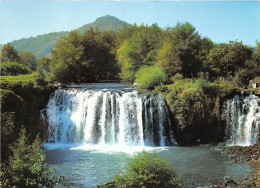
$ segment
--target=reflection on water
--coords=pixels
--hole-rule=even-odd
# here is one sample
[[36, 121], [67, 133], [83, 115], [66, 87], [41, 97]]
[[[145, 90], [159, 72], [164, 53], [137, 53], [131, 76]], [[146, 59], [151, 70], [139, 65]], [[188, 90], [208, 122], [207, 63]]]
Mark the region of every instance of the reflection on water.
[[[138, 150], [130, 150], [133, 152], [118, 152], [120, 150], [108, 151], [108, 147], [100, 148], [96, 148], [88, 146], [80, 147], [74, 147], [70, 148], [69, 146], [61, 148], [59, 147], [52, 147], [48, 144], [46, 153], [48, 163], [57, 167], [56, 170], [56, 174], [65, 175], [65, 179], [62, 183], [64, 187], [72, 186], [73, 187], [94, 187], [99, 183], [109, 180], [116, 174], [118, 174], [120, 169], [124, 169], [129, 161], [133, 156], [134, 151], [140, 151], [140, 148], [134, 148]], [[212, 183], [222, 183], [224, 176], [229, 176], [237, 181], [241, 181], [248, 176], [251, 170], [247, 165], [233, 164], [231, 160], [221, 155], [219, 151], [201, 147], [162, 147], [152, 148], [146, 148], [149, 152], [153, 151], [171, 161], [171, 166], [178, 169], [177, 172], [178, 178], [182, 180], [187, 185], [191, 185], [194, 187], [205, 185]]]

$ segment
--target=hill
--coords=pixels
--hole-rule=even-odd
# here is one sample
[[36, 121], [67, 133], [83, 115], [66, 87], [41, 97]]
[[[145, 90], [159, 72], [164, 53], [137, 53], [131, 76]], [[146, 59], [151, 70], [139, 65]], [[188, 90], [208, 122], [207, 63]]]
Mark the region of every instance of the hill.
[[58, 38], [63, 36], [67, 36], [68, 34], [68, 32], [63, 32], [55, 32], [47, 34], [42, 35], [38, 35], [37, 37], [24, 38], [19, 40], [12, 41], [11, 43], [15, 48], [15, 49], [19, 51], [24, 50], [29, 51], [36, 54], [38, 56], [36, 57], [46, 56], [50, 56], [50, 51], [55, 45]]
[[[57, 39], [63, 36], [67, 36], [69, 32], [67, 31], [62, 31], [60, 32], [55, 32], [42, 35], [39, 35], [35, 37], [25, 38], [18, 40], [12, 41], [11, 43], [15, 48], [15, 49], [19, 51], [23, 50], [27, 50], [33, 53], [36, 53], [37, 57], [40, 57], [45, 56], [50, 57], [50, 51], [56, 44]], [[123, 21], [122, 21], [115, 17], [110, 15], [105, 16], [97, 18], [94, 22], [84, 25], [81, 27], [77, 29], [81, 34], [83, 33], [92, 27], [93, 29], [99, 28], [100, 31], [111, 30], [116, 31], [124, 27], [124, 26], [128, 26], [131, 25], [127, 23]], [[3, 48], [1, 44], [0, 49]]]
[[83, 33], [91, 28], [91, 27], [95, 29], [95, 28], [99, 28], [100, 31], [107, 31], [111, 30], [116, 31], [123, 28], [125, 26], [129, 26], [131, 25], [126, 22], [122, 21], [115, 17], [110, 15], [105, 15], [107, 16], [100, 17], [95, 20], [95, 22], [88, 24], [84, 25], [76, 30], [80, 31], [78, 32], [82, 34], [84, 34]]

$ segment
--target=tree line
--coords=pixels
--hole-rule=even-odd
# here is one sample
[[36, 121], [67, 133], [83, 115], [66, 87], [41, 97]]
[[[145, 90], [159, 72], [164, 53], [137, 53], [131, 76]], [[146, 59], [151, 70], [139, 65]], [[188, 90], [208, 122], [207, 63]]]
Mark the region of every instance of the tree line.
[[[244, 87], [250, 80], [259, 75], [260, 71], [260, 61], [259, 42], [257, 42], [258, 49], [255, 53], [252, 48], [243, 44], [242, 42], [234, 41], [227, 43], [214, 43], [211, 39], [201, 36], [191, 24], [187, 22], [185, 23], [178, 23], [173, 27], [161, 28], [155, 24], [150, 26], [144, 25], [139, 26], [135, 25], [125, 27], [118, 32], [93, 30], [92, 28], [81, 35], [76, 31], [70, 32], [68, 36], [60, 38], [55, 47], [51, 52], [52, 58], [42, 57], [37, 60], [35, 54], [25, 51], [17, 52], [9, 43], [5, 45], [1, 52], [1, 64], [2, 75], [11, 75], [24, 74], [36, 71], [40, 74], [42, 72], [51, 74], [51, 81], [65, 83], [94, 82], [104, 80], [113, 80], [118, 79], [130, 83], [137, 82], [142, 86], [151, 88], [162, 83], [169, 83], [172, 77], [178, 73], [182, 75], [186, 78], [196, 78], [203, 74], [211, 81], [221, 78], [235, 80], [236, 84]], [[149, 79], [151, 83], [147, 83]]]

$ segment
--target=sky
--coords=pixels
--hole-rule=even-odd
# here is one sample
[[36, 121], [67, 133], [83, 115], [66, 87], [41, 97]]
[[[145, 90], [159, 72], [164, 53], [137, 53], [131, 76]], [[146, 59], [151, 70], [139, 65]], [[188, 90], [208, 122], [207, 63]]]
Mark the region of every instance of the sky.
[[187, 1], [132, 1], [123, 0], [105, 1], [73, 0], [0, 0], [0, 11], [1, 15], [0, 20], [0, 43], [4, 44], [11, 41], [52, 32], [65, 31], [70, 31], [89, 23], [93, 22], [97, 18], [108, 14], [116, 17], [131, 24], [135, 23], [139, 25], [143, 23], [148, 25], [156, 23], [161, 27], [174, 26], [178, 22], [190, 22], [203, 37], [208, 37], [217, 43], [224, 42], [229, 42], [230, 40], [242, 42], [247, 45], [255, 46], [256, 39], [260, 39], [260, 1], [197, 1], [199, 0]]

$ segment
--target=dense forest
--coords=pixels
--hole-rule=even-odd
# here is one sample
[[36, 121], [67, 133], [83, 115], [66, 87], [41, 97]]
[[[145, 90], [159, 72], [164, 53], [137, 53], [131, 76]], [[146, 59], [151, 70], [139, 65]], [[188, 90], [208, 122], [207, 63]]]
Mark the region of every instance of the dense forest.
[[[33, 187], [37, 184], [51, 186], [58, 182], [60, 178], [49, 181], [48, 173], [52, 170], [47, 169], [46, 165], [41, 158], [31, 157], [30, 153], [35, 153], [43, 157], [42, 151], [39, 147], [40, 143], [38, 133], [42, 139], [45, 132], [38, 126], [39, 112], [46, 105], [49, 95], [55, 88], [54, 84], [59, 83], [65, 84], [99, 82], [110, 80], [116, 80], [131, 84], [136, 83], [139, 87], [152, 90], [163, 94], [166, 99], [178, 134], [176, 136], [180, 144], [193, 144], [206, 143], [214, 141], [224, 141], [224, 129], [221, 125], [220, 110], [223, 100], [243, 90], [255, 91], [249, 88], [250, 80], [260, 83], [260, 44], [257, 40], [257, 51], [239, 41], [231, 41], [227, 43], [214, 43], [211, 39], [201, 36], [192, 24], [187, 23], [178, 23], [173, 27], [161, 28], [157, 25], [126, 26], [119, 30], [102, 31], [98, 29], [89, 29], [83, 33], [77, 30], [71, 32], [66, 36], [61, 37], [51, 52], [51, 57], [42, 57], [37, 59], [36, 54], [26, 51], [18, 51], [9, 43], [4, 46], [1, 51], [1, 114], [2, 136], [1, 151], [2, 162], [9, 161], [9, 165], [5, 166], [3, 176], [6, 181], [2, 182], [2, 186], [19, 186], [24, 185]], [[20, 159], [28, 161], [23, 167], [18, 169]], [[26, 173], [30, 174], [31, 180], [20, 176]], [[27, 139], [25, 134], [25, 128], [30, 135]], [[39, 159], [39, 166], [32, 166]], [[28, 140], [34, 144], [28, 146]], [[29, 155], [23, 155], [28, 151]], [[34, 113], [36, 117], [31, 117]], [[39, 176], [44, 177], [39, 180]]]

